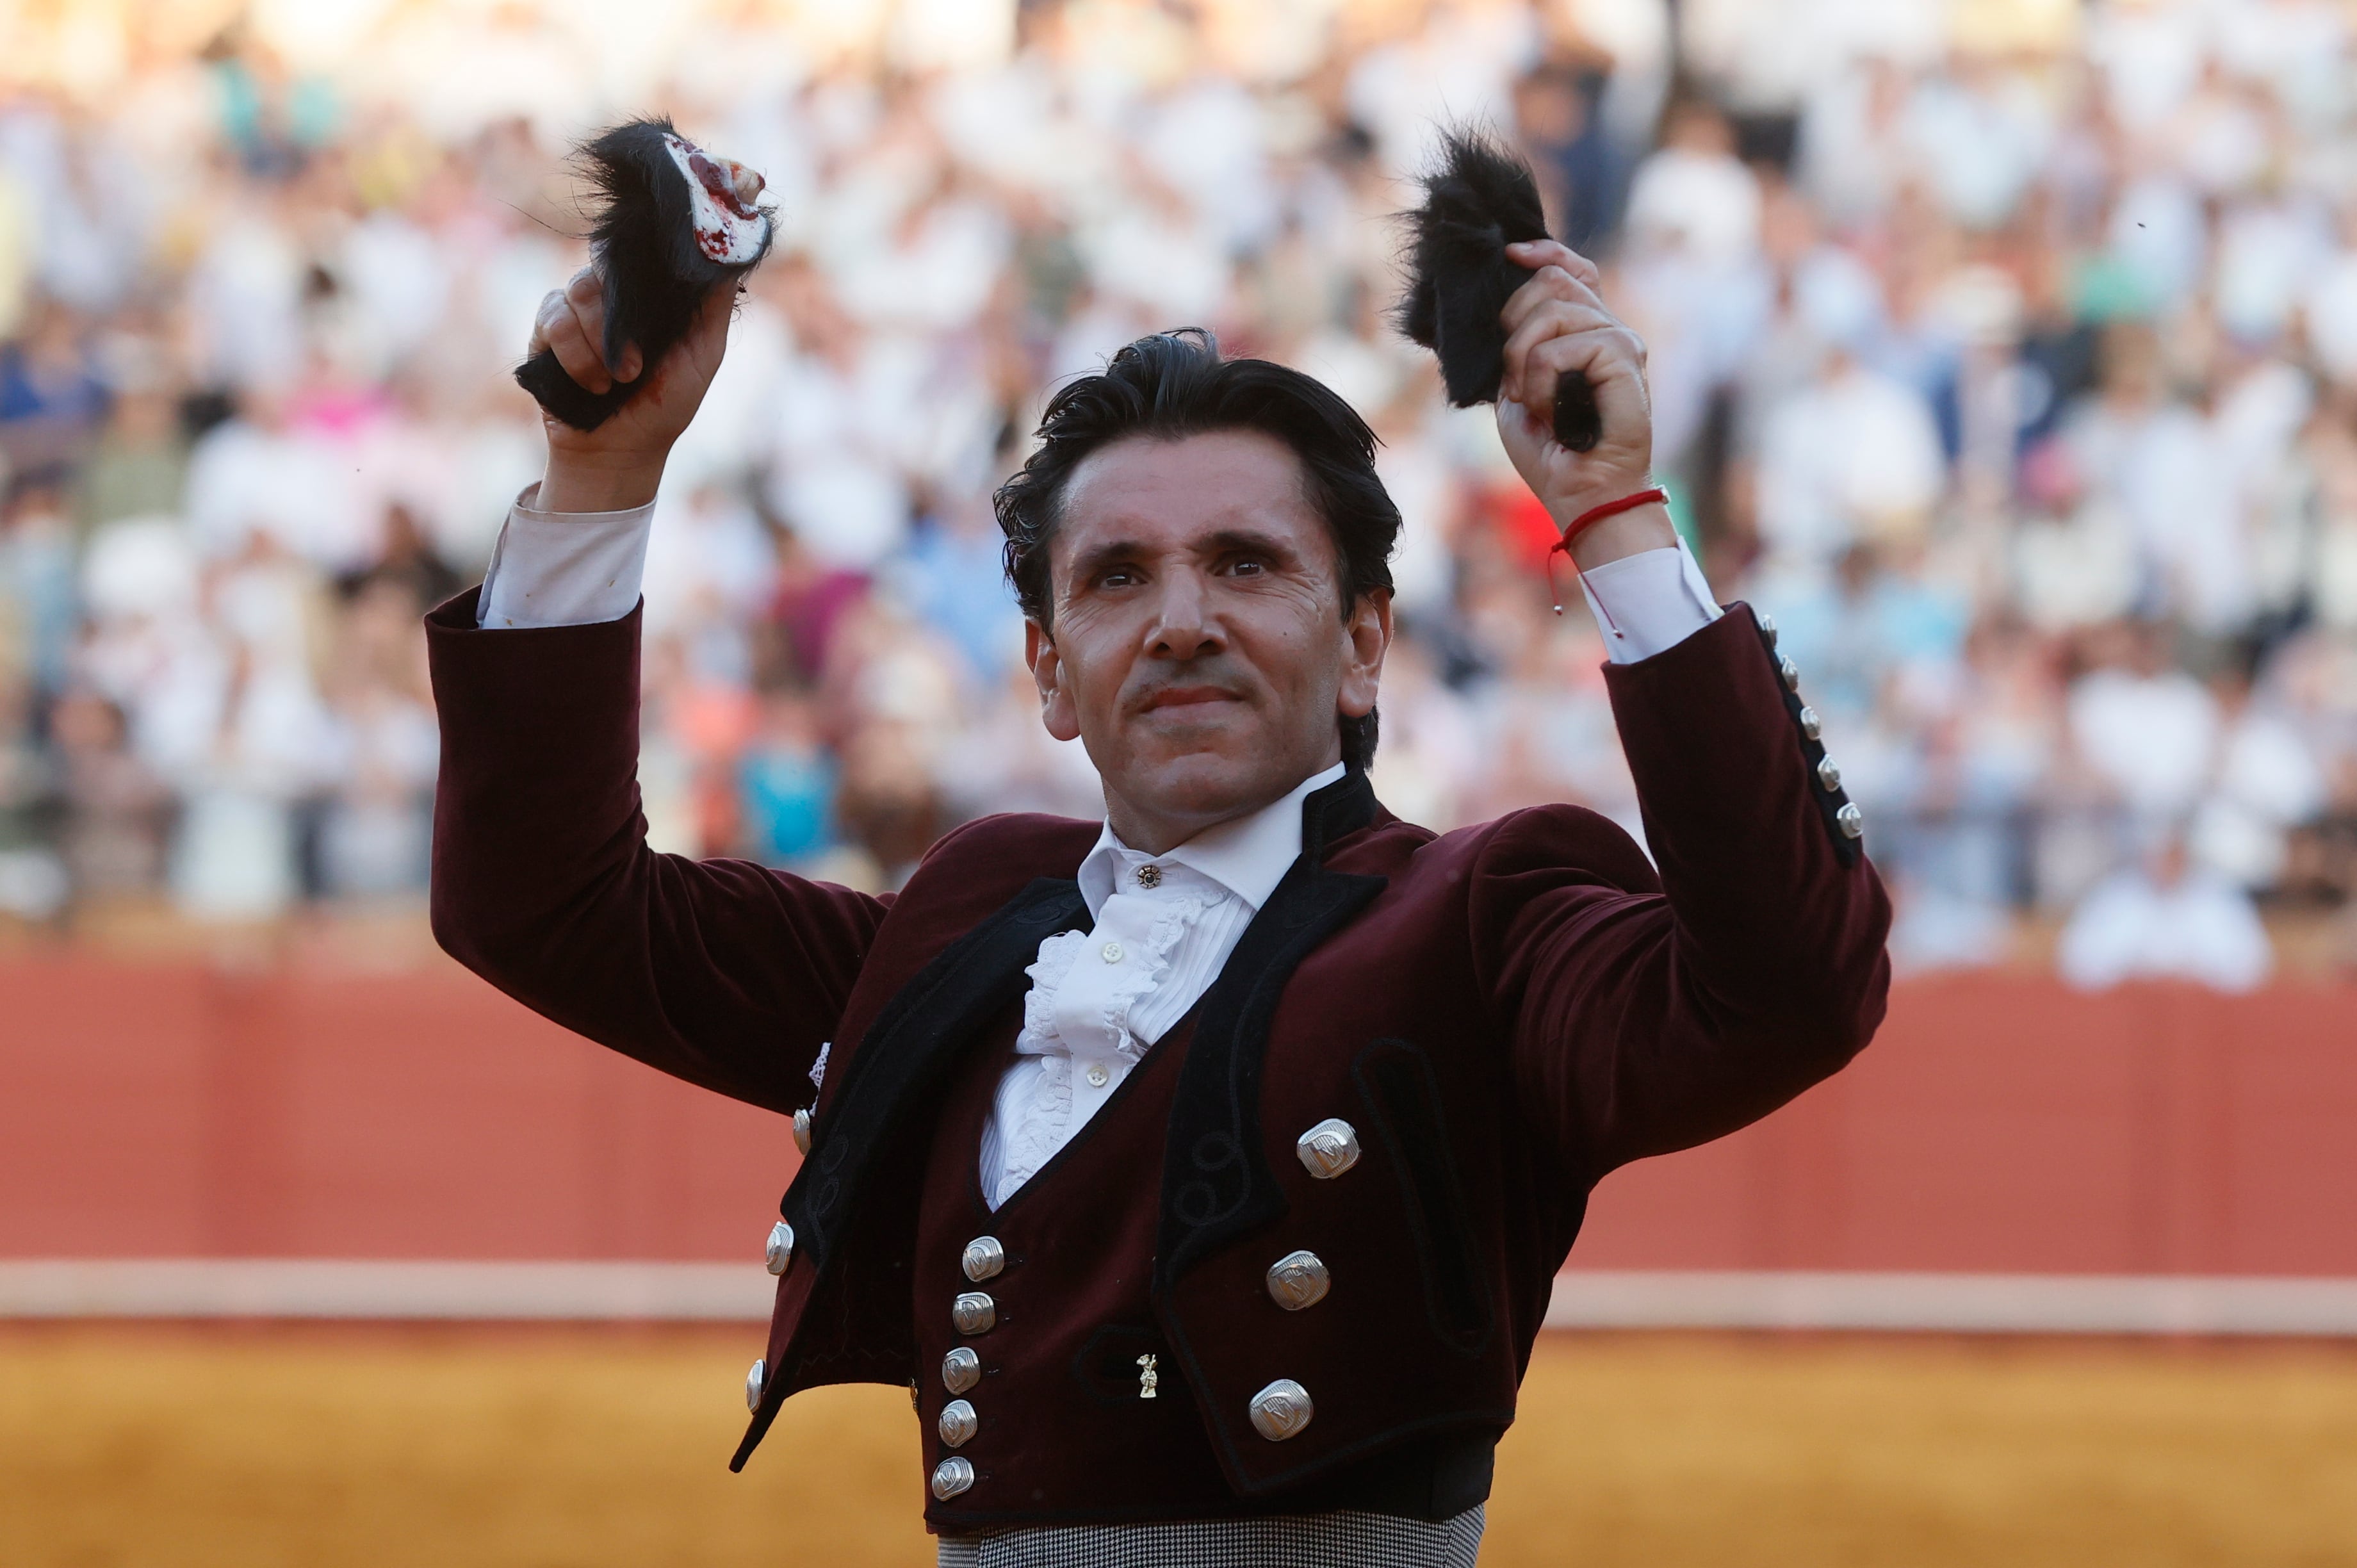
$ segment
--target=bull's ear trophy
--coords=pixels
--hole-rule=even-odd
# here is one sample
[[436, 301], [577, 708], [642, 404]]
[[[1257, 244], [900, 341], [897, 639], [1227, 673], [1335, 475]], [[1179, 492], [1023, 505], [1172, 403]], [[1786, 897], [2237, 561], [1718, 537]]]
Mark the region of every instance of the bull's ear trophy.
[[595, 195], [589, 243], [604, 288], [604, 349], [608, 364], [618, 363], [624, 345], [637, 344], [643, 368], [638, 380], [594, 394], [569, 378], [552, 351], [544, 349], [516, 369], [516, 380], [552, 416], [578, 430], [593, 430], [628, 402], [663, 357], [686, 335], [703, 300], [716, 285], [745, 274], [767, 254], [774, 235], [772, 213], [758, 204], [763, 178], [746, 166], [710, 155], [678, 134], [668, 119], [634, 119], [604, 131], [580, 146], [576, 156]]
[[[1509, 298], [1533, 274], [1506, 257], [1506, 244], [1550, 238], [1535, 178], [1528, 166], [1495, 138], [1462, 127], [1444, 133], [1438, 164], [1423, 177], [1425, 202], [1405, 217], [1408, 287], [1392, 314], [1397, 328], [1437, 355], [1448, 402], [1458, 407], [1496, 402], [1501, 387], [1506, 336], [1499, 317]], [[1601, 437], [1601, 420], [1593, 389], [1583, 377], [1565, 377], [1559, 384], [1552, 416], [1555, 440], [1574, 452], [1590, 451]]]

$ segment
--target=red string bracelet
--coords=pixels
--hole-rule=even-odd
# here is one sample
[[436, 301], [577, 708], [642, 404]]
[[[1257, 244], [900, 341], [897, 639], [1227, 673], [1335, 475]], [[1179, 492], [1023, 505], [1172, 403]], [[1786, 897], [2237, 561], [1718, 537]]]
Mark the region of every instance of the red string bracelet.
[[[1574, 567], [1575, 575], [1584, 587], [1584, 575], [1570, 548], [1575, 540], [1587, 529], [1607, 519], [1639, 507], [1657, 503], [1666, 505], [1670, 498], [1664, 489], [1655, 486], [1591, 508], [1566, 526], [1559, 540], [1548, 549], [1546, 560], [1548, 580], [1555, 615], [1564, 614], [1560, 595], [1555, 591], [1554, 555], [1561, 552]], [[1604, 617], [1607, 628], [1615, 638], [1622, 635], [1599, 600], [1595, 606]]]

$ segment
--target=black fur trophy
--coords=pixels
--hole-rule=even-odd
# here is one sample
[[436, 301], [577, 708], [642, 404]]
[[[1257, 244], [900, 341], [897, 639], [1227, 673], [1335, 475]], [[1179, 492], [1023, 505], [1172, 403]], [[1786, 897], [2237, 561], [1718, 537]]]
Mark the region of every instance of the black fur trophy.
[[[1506, 336], [1499, 317], [1509, 297], [1533, 273], [1505, 257], [1506, 244], [1549, 238], [1536, 181], [1528, 166], [1499, 143], [1474, 131], [1460, 129], [1445, 134], [1440, 164], [1423, 179], [1426, 199], [1407, 217], [1409, 287], [1394, 312], [1394, 324], [1414, 341], [1436, 351], [1449, 403], [1456, 407], [1496, 402], [1501, 387]], [[1601, 437], [1601, 420], [1592, 387], [1582, 378], [1568, 375], [1559, 383], [1553, 415], [1555, 439], [1572, 451], [1590, 451]]]
[[716, 285], [748, 272], [768, 252], [774, 233], [770, 212], [755, 205], [763, 187], [761, 176], [742, 165], [711, 156], [679, 135], [666, 118], [632, 120], [605, 131], [578, 148], [579, 158], [599, 200], [590, 233], [593, 258], [604, 284], [604, 352], [608, 366], [619, 363], [624, 345], [636, 343], [643, 362], [640, 379], [594, 394], [569, 378], [552, 350], [543, 349], [517, 369], [516, 380], [550, 414], [578, 430], [594, 430], [632, 397], [646, 375], [688, 332], [700, 303]]

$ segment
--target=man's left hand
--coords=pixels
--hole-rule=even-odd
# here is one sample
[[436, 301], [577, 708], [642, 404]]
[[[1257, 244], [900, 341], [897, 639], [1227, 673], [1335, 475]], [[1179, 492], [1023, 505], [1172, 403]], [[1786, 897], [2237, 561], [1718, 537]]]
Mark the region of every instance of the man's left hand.
[[[1497, 420], [1502, 442], [1516, 468], [1561, 529], [1591, 509], [1651, 487], [1652, 428], [1642, 340], [1606, 307], [1596, 291], [1601, 277], [1594, 263], [1556, 242], [1542, 240], [1508, 246], [1509, 259], [1535, 272], [1509, 299], [1501, 318], [1508, 336]], [[1665, 508], [1654, 504], [1605, 519], [1582, 533], [1573, 545], [1573, 556], [1584, 569], [1645, 550], [1674, 546], [1677, 539]], [[1601, 438], [1588, 453], [1574, 452], [1554, 439], [1553, 413], [1557, 383], [1572, 374], [1585, 377], [1595, 394], [1601, 419]]]

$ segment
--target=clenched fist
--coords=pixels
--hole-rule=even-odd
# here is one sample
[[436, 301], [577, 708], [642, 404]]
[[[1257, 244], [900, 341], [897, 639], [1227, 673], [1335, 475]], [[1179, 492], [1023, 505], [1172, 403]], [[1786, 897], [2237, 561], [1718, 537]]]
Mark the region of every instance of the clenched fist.
[[693, 419], [723, 359], [737, 284], [723, 284], [705, 298], [692, 330], [661, 362], [647, 368], [636, 345], [624, 345], [617, 363], [608, 365], [604, 350], [603, 283], [593, 269], [584, 267], [562, 290], [549, 293], [537, 313], [527, 355], [550, 349], [568, 376], [593, 393], [646, 377], [639, 392], [594, 431], [583, 432], [543, 413], [549, 460], [535, 505], [544, 511], [623, 510], [652, 500], [671, 447]]
[[[1501, 316], [1508, 336], [1496, 416], [1502, 443], [1517, 470], [1561, 528], [1595, 507], [1652, 486], [1652, 411], [1644, 376], [1645, 349], [1639, 338], [1607, 308], [1597, 293], [1600, 274], [1592, 263], [1553, 240], [1508, 245], [1509, 259], [1535, 272], [1510, 298]], [[1654, 504], [1607, 518], [1582, 533], [1573, 545], [1574, 557], [1584, 570], [1644, 550], [1674, 546], [1677, 539], [1665, 508]], [[1552, 414], [1558, 381], [1573, 374], [1585, 376], [1594, 392], [1601, 419], [1601, 438], [1591, 451], [1577, 453], [1555, 441]]]

